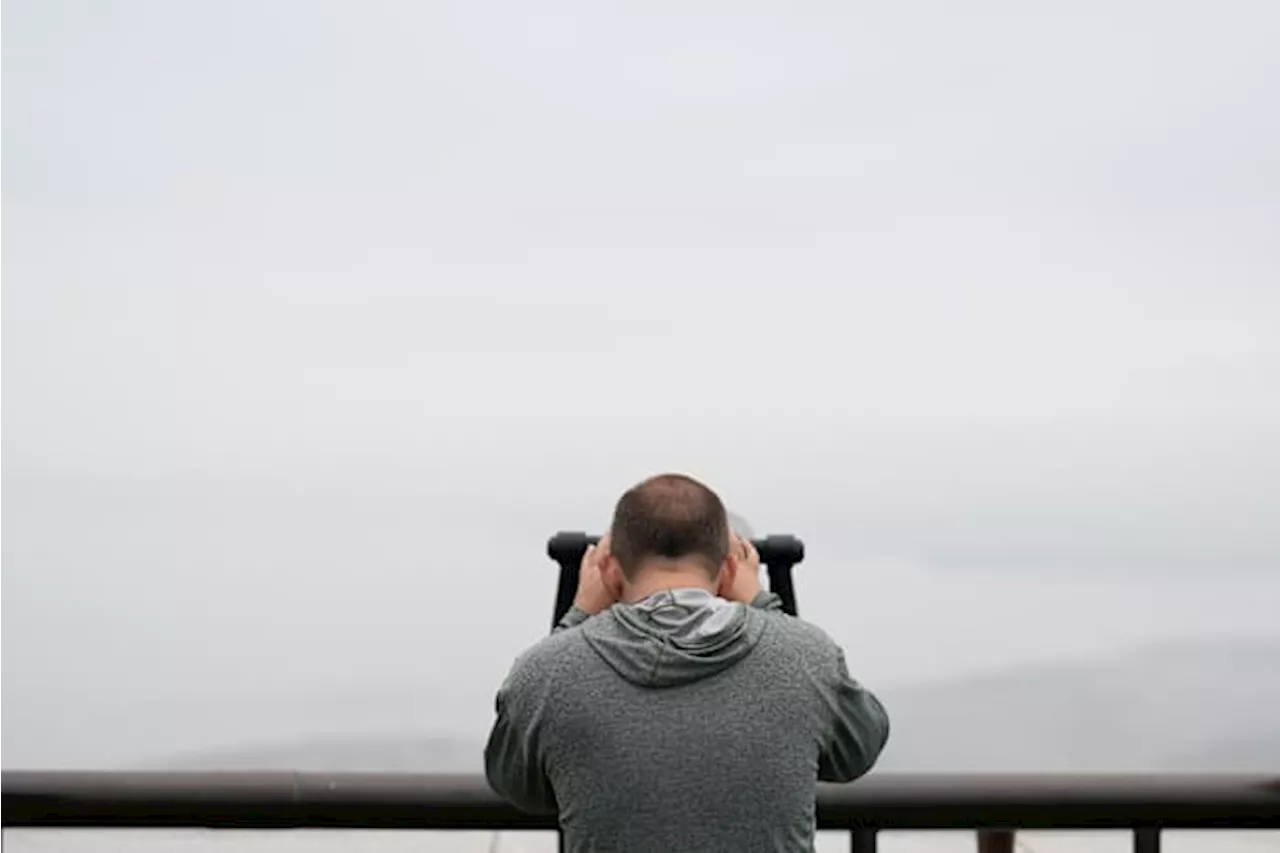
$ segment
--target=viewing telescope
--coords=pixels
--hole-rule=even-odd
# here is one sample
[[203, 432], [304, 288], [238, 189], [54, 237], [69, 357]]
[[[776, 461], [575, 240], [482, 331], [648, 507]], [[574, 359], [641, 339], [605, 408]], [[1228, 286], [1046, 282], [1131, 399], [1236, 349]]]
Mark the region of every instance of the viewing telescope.
[[[804, 559], [804, 543], [794, 535], [782, 534], [750, 539], [767, 571], [769, 590], [780, 597], [784, 612], [794, 616], [798, 615], [791, 569]], [[551, 537], [547, 545], [548, 556], [560, 566], [560, 572], [552, 622], [553, 628], [570, 609], [576, 593], [581, 561], [588, 547], [599, 542], [602, 536], [575, 531], [561, 531]]]

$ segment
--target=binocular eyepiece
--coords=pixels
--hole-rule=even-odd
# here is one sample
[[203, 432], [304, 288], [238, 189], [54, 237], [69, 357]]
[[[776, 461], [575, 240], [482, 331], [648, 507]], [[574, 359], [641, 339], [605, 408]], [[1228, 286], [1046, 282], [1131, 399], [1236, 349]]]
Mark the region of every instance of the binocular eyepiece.
[[[792, 535], [773, 535], [751, 540], [760, 556], [763, 565], [793, 565], [802, 561], [804, 557], [804, 546], [802, 541]], [[579, 564], [588, 547], [599, 543], [602, 537], [597, 535], [589, 535], [584, 532], [563, 531], [552, 536], [547, 545], [548, 556], [554, 561], [562, 565], [568, 562]]]
[[[791, 569], [804, 559], [804, 544], [798, 537], [783, 534], [751, 539], [769, 576], [769, 590], [780, 597], [783, 610], [793, 616], [798, 615]], [[577, 531], [561, 531], [550, 538], [547, 545], [548, 556], [560, 566], [560, 576], [552, 623], [553, 628], [569, 610], [576, 592], [581, 561], [589, 546], [597, 544], [602, 537]]]

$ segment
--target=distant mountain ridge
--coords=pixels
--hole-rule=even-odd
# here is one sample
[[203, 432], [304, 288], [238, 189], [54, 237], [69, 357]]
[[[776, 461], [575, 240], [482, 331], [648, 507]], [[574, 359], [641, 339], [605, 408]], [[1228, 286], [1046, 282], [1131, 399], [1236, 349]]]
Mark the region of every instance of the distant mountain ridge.
[[1280, 689], [1280, 637], [1200, 644], [1173, 644], [1106, 659], [1017, 669], [982, 677], [885, 692], [895, 732], [881, 766], [887, 769], [928, 771], [1087, 772], [1197, 771], [1270, 768], [1280, 772]]
[[1172, 757], [1165, 769], [1177, 772], [1229, 772], [1252, 773], [1280, 773], [1280, 730], [1264, 734], [1239, 737], [1228, 737], [1204, 747], [1195, 748]]
[[406, 734], [310, 740], [187, 753], [158, 764], [159, 769], [246, 770], [285, 770], [303, 772], [413, 772], [478, 773], [483, 771], [482, 743], [464, 736], [417, 737]]
[[[1007, 772], [1280, 771], [1280, 637], [1217, 644], [1175, 645], [1102, 660], [1020, 668], [985, 676], [880, 692], [891, 714], [893, 732], [879, 768], [890, 771]], [[184, 754], [164, 763], [166, 767], [320, 771], [479, 772], [482, 768], [482, 736], [474, 734], [355, 734]]]

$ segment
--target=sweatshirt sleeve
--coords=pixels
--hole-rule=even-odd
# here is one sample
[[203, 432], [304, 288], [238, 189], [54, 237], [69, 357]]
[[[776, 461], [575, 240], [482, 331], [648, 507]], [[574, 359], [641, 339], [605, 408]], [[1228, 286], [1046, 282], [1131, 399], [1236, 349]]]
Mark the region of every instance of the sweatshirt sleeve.
[[496, 702], [496, 716], [485, 750], [485, 772], [489, 784], [499, 795], [526, 812], [548, 814], [555, 814], [558, 809], [553, 789], [545, 770], [544, 749], [545, 734], [543, 718], [547, 715], [545, 679], [538, 677], [526, 657], [517, 662], [497, 693]]
[[890, 727], [887, 713], [880, 701], [849, 675], [843, 651], [837, 648], [835, 666], [824, 692], [830, 715], [830, 723], [821, 749], [819, 763], [819, 781], [844, 783], [853, 781], [868, 772], [873, 766], [887, 743]]
[[577, 626], [589, 619], [591, 615], [574, 604], [560, 619], [553, 629], [552, 634]]
[[750, 603], [751, 607], [771, 612], [782, 613], [782, 600], [780, 596], [768, 590], [761, 590]]

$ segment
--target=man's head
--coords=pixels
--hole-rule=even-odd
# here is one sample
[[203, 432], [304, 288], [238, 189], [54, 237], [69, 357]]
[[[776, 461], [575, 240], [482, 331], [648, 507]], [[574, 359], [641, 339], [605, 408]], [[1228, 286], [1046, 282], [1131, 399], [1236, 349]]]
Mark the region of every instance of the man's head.
[[663, 474], [646, 480], [627, 491], [617, 502], [611, 527], [609, 549], [626, 583], [634, 586], [644, 575], [701, 574], [704, 584], [715, 587], [729, 556], [730, 530], [726, 508], [714, 491], [696, 480], [680, 474]]

